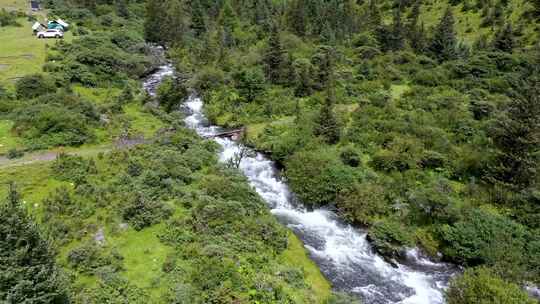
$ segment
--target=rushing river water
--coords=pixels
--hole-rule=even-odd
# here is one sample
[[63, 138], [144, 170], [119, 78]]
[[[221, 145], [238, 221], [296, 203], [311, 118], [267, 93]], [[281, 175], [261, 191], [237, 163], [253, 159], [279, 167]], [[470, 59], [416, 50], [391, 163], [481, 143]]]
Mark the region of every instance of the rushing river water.
[[[263, 154], [254, 152], [251, 156], [244, 157], [241, 162], [239, 168], [245, 175], [250, 183], [266, 202], [274, 215], [285, 225], [292, 229], [300, 238], [323, 273], [336, 289], [358, 295], [367, 304], [388, 304], [392, 303], [413, 304], [433, 304], [444, 303], [443, 291], [455, 270], [451, 265], [433, 262], [423, 256], [415, 249], [408, 250], [406, 259], [397, 264], [397, 268], [393, 267], [374, 252], [366, 238], [366, 231], [351, 226], [340, 220], [333, 211], [322, 209], [308, 210], [294, 200], [287, 185], [282, 179], [274, 163]], [[215, 134], [220, 131], [219, 127], [210, 125], [203, 113], [203, 101], [194, 95], [183, 104], [189, 115], [185, 118], [186, 125], [202, 136]], [[173, 68], [169, 65], [162, 67], [147, 79], [144, 84], [146, 89], [151, 95], [155, 95], [156, 87], [164, 77], [173, 74]], [[226, 138], [215, 138], [222, 148], [220, 160], [224, 162], [234, 156], [241, 148], [241, 144]]]

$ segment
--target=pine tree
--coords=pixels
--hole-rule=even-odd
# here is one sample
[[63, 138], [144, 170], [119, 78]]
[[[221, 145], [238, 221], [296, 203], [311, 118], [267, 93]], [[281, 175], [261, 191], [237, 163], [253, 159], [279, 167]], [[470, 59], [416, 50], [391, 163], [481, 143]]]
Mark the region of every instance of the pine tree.
[[328, 88], [328, 95], [325, 100], [325, 101], [320, 110], [319, 115], [316, 122], [315, 135], [322, 137], [326, 143], [330, 144], [334, 144], [338, 142], [340, 138], [340, 131], [337, 119], [334, 113], [334, 109], [335, 99], [333, 92], [333, 88]]
[[370, 0], [368, 10], [368, 22], [371, 28], [374, 29], [380, 26], [382, 22], [382, 19], [381, 14], [375, 0]]
[[218, 18], [218, 22], [222, 30], [222, 43], [225, 48], [230, 48], [236, 45], [236, 40], [233, 35], [234, 32], [239, 22], [236, 14], [232, 7], [230, 1], [225, 1], [222, 8]]
[[449, 7], [444, 14], [439, 24], [436, 28], [430, 44], [429, 49], [433, 56], [442, 61], [453, 59], [456, 57], [456, 53], [457, 41], [454, 26], [455, 21], [453, 15], [451, 8]]
[[313, 85], [315, 89], [320, 90], [328, 89], [329, 83], [333, 72], [334, 64], [334, 51], [331, 47], [327, 46], [320, 46], [318, 52], [313, 55], [311, 61], [315, 69]]
[[2, 219], [0, 226], [0, 303], [19, 303], [52, 304], [69, 303], [64, 282], [55, 264], [54, 256], [49, 244], [45, 239], [35, 223], [20, 204], [20, 196], [13, 183], [11, 183], [6, 201], [0, 204], [0, 212]]
[[122, 17], [124, 18], [128, 18], [130, 17], [130, 13], [128, 7], [127, 0], [115, 0], [117, 14]]
[[306, 36], [307, 32], [307, 8], [304, 0], [296, 0], [291, 2], [289, 9], [287, 13], [287, 22], [289, 26], [295, 34], [302, 37]]
[[491, 136], [498, 151], [495, 164], [492, 169], [494, 173], [491, 179], [499, 183], [520, 189], [524, 189], [535, 182], [539, 176], [538, 156], [536, 154], [540, 145], [540, 55], [529, 69], [525, 72], [515, 86], [517, 92], [508, 105], [506, 110], [496, 121], [491, 131]]
[[206, 26], [205, 17], [203, 12], [203, 8], [200, 2], [200, 1], [197, 0], [192, 2], [191, 7], [191, 28], [193, 31], [196, 37], [200, 37], [202, 34], [206, 32]]
[[495, 36], [493, 43], [493, 46], [495, 49], [503, 52], [512, 53], [513, 50], [515, 46], [515, 42], [514, 35], [511, 24], [507, 23], [504, 27], [499, 30]]
[[389, 43], [388, 46], [389, 49], [395, 51], [403, 49], [404, 45], [404, 30], [401, 18], [402, 10], [401, 0], [400, 5], [396, 8], [393, 21], [392, 28], [390, 32], [390, 36], [388, 40]]
[[475, 41], [473, 45], [473, 51], [476, 52], [483, 51], [489, 48], [490, 47], [489, 42], [487, 35], [483, 34], [484, 35], [480, 35]]
[[407, 30], [409, 35], [410, 35], [417, 30], [418, 24], [418, 20], [420, 15], [421, 1], [422, 0], [419, 0], [415, 1], [411, 10], [411, 12], [408, 17]]
[[164, 12], [162, 2], [158, 1], [146, 1], [146, 13], [144, 23], [144, 29], [145, 39], [150, 42], [159, 43], [163, 42], [163, 37], [161, 32], [162, 28], [161, 26], [162, 24], [160, 20], [162, 20]]
[[426, 40], [425, 27], [423, 21], [417, 28], [414, 32], [410, 38], [410, 45], [413, 50], [418, 53], [422, 53], [425, 51], [426, 47]]
[[303, 97], [308, 96], [312, 93], [312, 86], [313, 88], [312, 79], [312, 72], [313, 70], [311, 64], [308, 60], [304, 59], [299, 59], [294, 62], [293, 66], [295, 73], [295, 96], [299, 97]]
[[284, 57], [285, 53], [281, 43], [280, 34], [278, 28], [274, 25], [271, 32], [265, 54], [263, 59], [265, 64], [265, 71], [267, 77], [272, 83], [277, 84], [281, 83], [283, 76], [284, 63], [285, 59]]

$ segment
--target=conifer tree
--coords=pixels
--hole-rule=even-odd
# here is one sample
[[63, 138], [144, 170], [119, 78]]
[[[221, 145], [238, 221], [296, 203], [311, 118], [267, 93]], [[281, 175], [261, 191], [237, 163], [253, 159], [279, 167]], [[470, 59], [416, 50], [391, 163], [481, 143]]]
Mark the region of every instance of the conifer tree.
[[404, 45], [404, 30], [401, 18], [402, 10], [401, 0], [399, 5], [396, 9], [394, 13], [394, 17], [391, 31], [390, 32], [390, 36], [388, 41], [389, 43], [389, 49], [394, 51], [403, 49]]
[[423, 21], [412, 34], [410, 38], [410, 47], [418, 53], [422, 53], [425, 51], [426, 47], [426, 40], [425, 27]]
[[196, 0], [192, 2], [191, 7], [191, 28], [193, 31], [196, 37], [200, 37], [205, 31], [206, 33], [206, 27], [205, 16], [203, 10], [203, 8], [199, 0]]
[[12, 182], [9, 186], [8, 198], [0, 205], [0, 212], [2, 219], [0, 226], [0, 303], [7, 303], [60, 304], [69, 302], [64, 283], [55, 264], [54, 256], [49, 244], [25, 209], [21, 205], [20, 196]]
[[498, 151], [492, 179], [518, 189], [523, 189], [534, 183], [539, 175], [538, 157], [536, 154], [540, 145], [540, 55], [533, 63], [531, 68], [526, 71], [516, 85], [516, 92], [504, 113], [497, 119], [491, 131], [491, 136]]
[[335, 99], [333, 91], [333, 88], [329, 88], [327, 96], [324, 103], [321, 108], [316, 122], [315, 135], [322, 137], [326, 143], [330, 144], [334, 144], [338, 142], [340, 138], [340, 131], [337, 119], [334, 113], [334, 109]]
[[294, 33], [301, 37], [306, 36], [307, 32], [307, 6], [305, 2], [307, 0], [296, 0], [291, 2], [287, 15], [288, 24]]
[[273, 83], [277, 84], [281, 83], [283, 76], [283, 72], [285, 57], [285, 51], [282, 46], [279, 31], [276, 25], [274, 25], [271, 32], [265, 54], [263, 59], [265, 64], [265, 70], [267, 78]]
[[334, 60], [334, 51], [331, 47], [327, 46], [320, 46], [318, 52], [313, 55], [311, 62], [315, 68], [314, 78], [313, 85], [315, 89], [321, 90], [328, 89], [328, 86], [331, 79], [331, 75], [333, 70]]
[[129, 18], [130, 16], [129, 10], [128, 7], [127, 0], [115, 0], [117, 14], [120, 16], [125, 18]]
[[375, 0], [370, 0], [368, 10], [368, 18], [369, 18], [368, 22], [372, 29], [374, 29], [380, 26], [382, 22], [382, 19], [381, 14]]
[[312, 72], [313, 70], [311, 64], [308, 60], [304, 59], [299, 59], [294, 62], [293, 66], [295, 73], [295, 84], [296, 82], [295, 91], [295, 95], [298, 97], [302, 97], [309, 96], [312, 92]]
[[445, 12], [440, 22], [436, 28], [432, 38], [429, 46], [429, 50], [433, 56], [442, 61], [453, 59], [456, 57], [456, 53], [457, 41], [454, 26], [455, 21], [453, 15], [451, 8], [449, 7]]
[[512, 53], [513, 50], [515, 46], [515, 42], [514, 35], [511, 24], [507, 23], [504, 27], [499, 30], [496, 35], [493, 42], [493, 46], [495, 49], [503, 52]]
[[158, 1], [146, 1], [146, 13], [144, 23], [144, 29], [145, 39], [150, 42], [159, 43], [163, 41], [161, 33], [162, 25], [161, 21], [163, 17], [164, 12], [162, 2]]

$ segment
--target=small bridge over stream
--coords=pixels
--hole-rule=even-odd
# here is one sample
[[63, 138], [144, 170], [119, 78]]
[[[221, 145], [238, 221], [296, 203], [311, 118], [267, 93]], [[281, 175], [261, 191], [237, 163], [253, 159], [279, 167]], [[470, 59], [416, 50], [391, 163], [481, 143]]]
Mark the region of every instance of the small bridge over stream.
[[241, 138], [245, 133], [245, 127], [242, 127], [238, 129], [229, 130], [210, 135], [205, 135], [204, 138], [211, 139], [211, 138], [222, 137], [230, 138], [233, 140], [237, 140]]

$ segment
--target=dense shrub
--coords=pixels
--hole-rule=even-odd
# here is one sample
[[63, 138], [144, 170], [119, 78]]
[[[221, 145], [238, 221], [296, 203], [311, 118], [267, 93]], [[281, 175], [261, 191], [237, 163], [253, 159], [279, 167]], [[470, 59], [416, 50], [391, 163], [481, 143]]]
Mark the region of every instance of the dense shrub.
[[368, 237], [376, 250], [385, 257], [396, 258], [402, 254], [405, 247], [409, 247], [414, 245], [414, 240], [410, 232], [398, 222], [389, 220], [375, 222], [369, 231]]
[[172, 210], [169, 206], [162, 202], [154, 200], [145, 196], [144, 194], [140, 193], [130, 196], [122, 209], [122, 217], [132, 225], [134, 229], [139, 230], [158, 223], [172, 215]]
[[338, 195], [337, 202], [338, 207], [350, 221], [366, 225], [371, 224], [378, 216], [386, 214], [390, 211], [385, 196], [384, 188], [374, 183], [365, 182], [356, 185], [351, 189], [343, 191]]
[[123, 257], [119, 253], [114, 250], [106, 250], [100, 247], [92, 241], [89, 241], [71, 250], [68, 254], [67, 259], [71, 266], [83, 273], [91, 274], [99, 268], [107, 266], [117, 271], [121, 269]]
[[9, 11], [9, 12], [4, 8], [3, 7], [0, 11], [0, 27], [11, 26], [19, 26], [19, 24], [17, 21], [17, 12], [13, 11]]
[[69, 155], [65, 153], [60, 153], [56, 158], [51, 167], [57, 179], [67, 181], [71, 181], [78, 185], [82, 183], [86, 179], [87, 175], [93, 174], [97, 174], [97, 169], [95, 163], [92, 159], [88, 160], [83, 158], [79, 156]]
[[[343, 164], [335, 154], [329, 151], [303, 151], [296, 153], [286, 161], [287, 170], [286, 175], [293, 190], [305, 204], [312, 205], [321, 205], [330, 203], [334, 203], [339, 192], [346, 189], [354, 184], [357, 179], [357, 174], [352, 168]], [[319, 185], [314, 188], [313, 185]]]
[[528, 259], [528, 251], [527, 244], [529, 241], [529, 236], [527, 230], [521, 225], [505, 217], [499, 215], [495, 215], [479, 210], [472, 210], [466, 218], [452, 225], [446, 225], [441, 228], [441, 237], [443, 241], [443, 252], [447, 258], [459, 263], [471, 266], [482, 265], [488, 265], [494, 267], [507, 278], [519, 279], [525, 277], [526, 265], [532, 263]]
[[92, 104], [81, 99], [74, 95], [61, 92], [60, 93], [41, 96], [33, 103], [28, 106], [19, 108], [13, 113], [14, 127], [14, 131], [19, 135], [28, 140], [28, 146], [32, 149], [44, 148], [61, 145], [70, 146], [76, 146], [94, 140], [94, 134], [90, 126], [96, 125], [99, 118], [97, 112]]
[[17, 80], [16, 84], [15, 82], [16, 95], [18, 99], [23, 99], [34, 98], [43, 95], [53, 93], [56, 91], [56, 86], [54, 81], [51, 77], [44, 75], [38, 74], [31, 75], [25, 76]]
[[449, 304], [489, 304], [493, 303], [508, 304], [532, 304], [537, 302], [528, 296], [527, 293], [522, 290], [518, 285], [505, 281], [488, 269], [485, 268], [467, 269], [464, 274], [453, 279], [446, 294], [446, 298]]
[[161, 106], [168, 112], [179, 109], [179, 107], [188, 96], [188, 92], [186, 86], [182, 83], [180, 79], [176, 77], [170, 77], [163, 80], [158, 89], [157, 98]]

